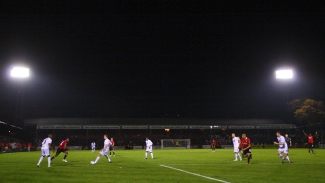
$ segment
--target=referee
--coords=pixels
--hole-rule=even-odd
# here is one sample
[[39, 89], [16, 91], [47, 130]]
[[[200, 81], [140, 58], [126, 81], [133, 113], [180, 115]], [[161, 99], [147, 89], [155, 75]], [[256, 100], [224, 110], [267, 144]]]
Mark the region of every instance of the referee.
[[288, 134], [285, 134], [285, 140], [288, 146], [289, 149], [289, 145], [291, 148], [292, 144], [291, 138], [288, 137]]

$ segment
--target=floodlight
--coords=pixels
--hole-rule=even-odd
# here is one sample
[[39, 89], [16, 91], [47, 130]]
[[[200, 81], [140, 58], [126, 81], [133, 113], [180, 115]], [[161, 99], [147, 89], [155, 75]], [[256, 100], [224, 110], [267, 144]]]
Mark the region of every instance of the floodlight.
[[23, 67], [14, 67], [11, 71], [10, 75], [15, 78], [25, 78], [29, 77], [29, 68]]
[[276, 78], [279, 79], [292, 79], [293, 77], [293, 71], [291, 70], [280, 70], [276, 71]]

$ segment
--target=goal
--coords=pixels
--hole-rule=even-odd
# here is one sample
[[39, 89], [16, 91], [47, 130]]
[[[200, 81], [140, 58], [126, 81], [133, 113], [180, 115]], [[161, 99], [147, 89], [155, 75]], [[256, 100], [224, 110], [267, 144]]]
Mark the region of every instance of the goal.
[[181, 148], [190, 149], [190, 139], [161, 139], [161, 149], [176, 148], [174, 149]]

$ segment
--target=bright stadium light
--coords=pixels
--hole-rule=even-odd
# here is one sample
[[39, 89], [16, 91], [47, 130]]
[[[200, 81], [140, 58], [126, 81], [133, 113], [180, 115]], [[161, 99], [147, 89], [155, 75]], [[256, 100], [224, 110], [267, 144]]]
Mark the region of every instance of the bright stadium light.
[[276, 78], [279, 79], [292, 79], [293, 77], [293, 71], [291, 70], [277, 70], [276, 73]]
[[28, 78], [29, 76], [29, 68], [23, 67], [14, 67], [11, 71], [10, 73], [11, 77], [18, 78]]

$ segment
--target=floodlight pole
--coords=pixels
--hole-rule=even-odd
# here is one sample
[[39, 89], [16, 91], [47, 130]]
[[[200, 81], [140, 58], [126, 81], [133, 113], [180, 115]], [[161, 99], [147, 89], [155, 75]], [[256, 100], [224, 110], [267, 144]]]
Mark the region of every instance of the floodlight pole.
[[22, 87], [20, 84], [18, 87], [16, 102], [15, 119], [15, 125], [20, 126], [18, 127], [22, 127], [23, 125], [23, 121], [22, 123], [24, 111], [23, 102], [23, 96]]
[[213, 126], [210, 126], [210, 139], [214, 139], [212, 137], [212, 130]]
[[[278, 70], [274, 73], [276, 74], [276, 79], [279, 80], [287, 81], [292, 79], [293, 77], [293, 71], [291, 70]], [[285, 118], [285, 113], [286, 107], [285, 103], [288, 99], [287, 94], [287, 86], [284, 86], [283, 89], [283, 103], [282, 101], [283, 105], [283, 118]]]
[[[15, 125], [22, 127], [23, 127], [23, 119], [24, 119], [23, 115], [24, 111], [23, 102], [23, 88], [22, 83], [18, 83], [19, 86], [18, 86], [16, 102], [15, 119], [14, 117], [15, 123]], [[13, 67], [10, 74], [12, 78], [19, 80], [21, 82], [29, 77], [29, 68], [23, 67]]]

